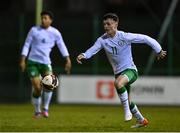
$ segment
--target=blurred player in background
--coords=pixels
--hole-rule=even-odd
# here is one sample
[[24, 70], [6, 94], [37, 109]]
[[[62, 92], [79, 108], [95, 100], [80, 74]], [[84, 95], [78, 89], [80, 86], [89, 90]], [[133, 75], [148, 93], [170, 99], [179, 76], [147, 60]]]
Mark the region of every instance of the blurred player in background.
[[132, 119], [132, 114], [137, 119], [137, 123], [132, 127], [138, 127], [145, 126], [148, 124], [148, 120], [145, 118], [143, 116], [138, 109], [136, 105], [136, 104], [131, 101], [129, 96], [130, 90], [130, 86], [133, 82], [137, 80], [138, 76], [138, 72], [136, 67], [133, 61], [131, 49], [131, 45], [132, 43], [145, 44], [149, 45], [154, 50], [157, 55], [158, 60], [163, 59], [166, 55], [166, 51], [163, 51], [160, 45], [157, 41], [146, 35], [140, 34], [128, 33], [121, 31], [120, 31], [116, 28], [118, 28], [119, 19], [117, 15], [113, 13], [109, 13], [104, 15], [103, 19], [103, 23], [104, 29], [106, 33], [99, 37], [92, 47], [91, 47], [84, 53], [82, 53], [77, 56], [77, 62], [81, 64], [83, 59], [87, 59], [91, 58], [91, 57], [102, 49], [104, 49], [108, 59], [110, 63], [111, 64], [115, 75], [115, 79], [114, 84], [124, 109], [124, 117], [125, 121], [128, 121]]
[[[65, 70], [69, 75], [71, 68], [71, 62], [68, 51], [66, 47], [60, 32], [55, 28], [51, 26], [51, 24], [53, 20], [53, 13], [50, 11], [45, 11], [41, 12], [41, 25], [39, 26], [33, 26], [30, 30], [25, 41], [24, 45], [22, 49], [20, 61], [20, 67], [23, 73], [26, 69], [27, 71], [32, 84], [33, 89], [32, 96], [32, 101], [35, 108], [35, 113], [33, 117], [38, 118], [43, 115], [46, 119], [49, 115], [48, 113], [50, 101], [52, 96], [53, 91], [47, 91], [44, 89], [42, 89], [41, 82], [41, 75], [43, 78], [43, 76], [54, 73], [52, 71], [50, 53], [52, 49], [55, 45], [56, 44], [60, 51], [60, 52], [66, 60], [65, 66]], [[43, 93], [43, 111], [41, 111], [41, 99]]]

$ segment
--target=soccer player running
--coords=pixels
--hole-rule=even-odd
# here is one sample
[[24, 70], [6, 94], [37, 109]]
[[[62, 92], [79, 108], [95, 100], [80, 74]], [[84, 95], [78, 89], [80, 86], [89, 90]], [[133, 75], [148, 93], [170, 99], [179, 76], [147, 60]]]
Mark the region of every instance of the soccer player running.
[[163, 50], [158, 42], [152, 38], [146, 35], [140, 34], [128, 33], [121, 31], [117, 29], [119, 21], [119, 19], [117, 15], [113, 13], [108, 13], [103, 16], [103, 24], [105, 32], [101, 37], [99, 37], [92, 47], [91, 47], [84, 53], [79, 54], [77, 57], [77, 61], [80, 65], [81, 64], [83, 59], [88, 59], [90, 58], [102, 49], [104, 49], [105, 52], [109, 61], [112, 66], [115, 75], [115, 79], [114, 84], [121, 102], [123, 106], [124, 110], [124, 117], [125, 121], [128, 121], [132, 119], [132, 113], [135, 118], [136, 118], [138, 123], [134, 126], [136, 127], [145, 126], [148, 124], [148, 120], [145, 118], [143, 116], [138, 109], [135, 103], [132, 102], [129, 97], [130, 89], [131, 84], [138, 78], [138, 72], [136, 67], [133, 61], [131, 49], [131, 44], [137, 43], [139, 44], [141, 43], [149, 45], [156, 52], [158, 60], [159, 59], [163, 59], [166, 55], [166, 51]]
[[[32, 102], [35, 108], [35, 111], [34, 118], [38, 118], [42, 116], [46, 118], [50, 115], [48, 113], [50, 101], [53, 93], [52, 91], [48, 91], [44, 89], [42, 89], [41, 82], [41, 76], [43, 77], [44, 76], [53, 73], [51, 65], [50, 53], [52, 49], [55, 45], [56, 44], [60, 51], [60, 52], [65, 59], [66, 61], [65, 66], [65, 70], [69, 75], [71, 68], [71, 62], [68, 51], [66, 47], [60, 32], [55, 28], [51, 26], [51, 24], [53, 20], [53, 13], [50, 11], [45, 11], [41, 12], [41, 25], [39, 26], [33, 26], [30, 30], [25, 41], [24, 45], [22, 49], [20, 61], [20, 67], [23, 73], [26, 70], [31, 81], [33, 89], [32, 96]], [[43, 97], [43, 111], [41, 111], [41, 97]]]

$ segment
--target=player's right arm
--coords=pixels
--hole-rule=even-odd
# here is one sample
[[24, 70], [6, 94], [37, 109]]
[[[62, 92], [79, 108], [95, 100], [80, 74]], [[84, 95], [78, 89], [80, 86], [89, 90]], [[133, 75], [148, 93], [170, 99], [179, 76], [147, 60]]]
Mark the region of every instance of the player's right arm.
[[79, 54], [76, 59], [79, 64], [82, 64], [82, 60], [85, 59], [89, 59], [90, 58], [102, 49], [102, 47], [101, 38], [97, 39], [97, 40], [92, 47], [91, 47], [84, 53]]
[[30, 46], [32, 42], [33, 38], [33, 29], [32, 27], [28, 34], [25, 41], [24, 45], [22, 49], [20, 60], [19, 65], [22, 72], [24, 72], [26, 67], [26, 58], [29, 52]]

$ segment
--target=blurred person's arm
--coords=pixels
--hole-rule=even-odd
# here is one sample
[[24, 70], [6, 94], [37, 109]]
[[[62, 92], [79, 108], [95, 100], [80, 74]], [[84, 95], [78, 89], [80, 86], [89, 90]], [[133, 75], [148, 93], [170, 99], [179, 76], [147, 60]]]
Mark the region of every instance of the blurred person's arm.
[[65, 70], [67, 74], [70, 74], [71, 70], [72, 65], [71, 67], [71, 61], [68, 50], [63, 40], [62, 36], [60, 32], [57, 32], [57, 34], [56, 43], [58, 47], [60, 52], [65, 59], [66, 61], [65, 66]]
[[24, 45], [22, 49], [20, 60], [19, 65], [22, 72], [24, 72], [26, 68], [26, 58], [28, 54], [32, 40], [33, 40], [33, 29], [32, 27], [28, 34], [25, 41]]
[[71, 64], [71, 60], [69, 56], [68, 56], [66, 57], [65, 58], [66, 61], [65, 66], [65, 70], [67, 74], [70, 74], [72, 65]]
[[20, 58], [20, 60], [19, 65], [22, 72], [24, 72], [26, 67], [26, 57], [22, 55]]

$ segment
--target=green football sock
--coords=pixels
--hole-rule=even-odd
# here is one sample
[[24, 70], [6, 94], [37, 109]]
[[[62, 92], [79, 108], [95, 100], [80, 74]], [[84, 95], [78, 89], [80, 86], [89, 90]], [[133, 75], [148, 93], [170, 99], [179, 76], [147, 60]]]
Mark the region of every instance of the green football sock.
[[128, 98], [128, 94], [126, 88], [124, 87], [120, 88], [122, 89], [117, 89], [117, 92], [123, 106], [124, 110], [124, 112], [127, 113], [125, 114], [130, 113], [129, 104]]
[[130, 104], [130, 108], [131, 112], [135, 118], [139, 121], [145, 120], [144, 119], [144, 118], [137, 107], [135, 103], [131, 102]]
[[119, 89], [116, 89], [118, 94], [121, 94], [125, 92], [127, 90], [125, 89], [127, 88], [123, 87]]
[[41, 112], [41, 99], [40, 95], [36, 94], [38, 93], [33, 92], [32, 95], [32, 102], [34, 106], [36, 114], [37, 112]]

